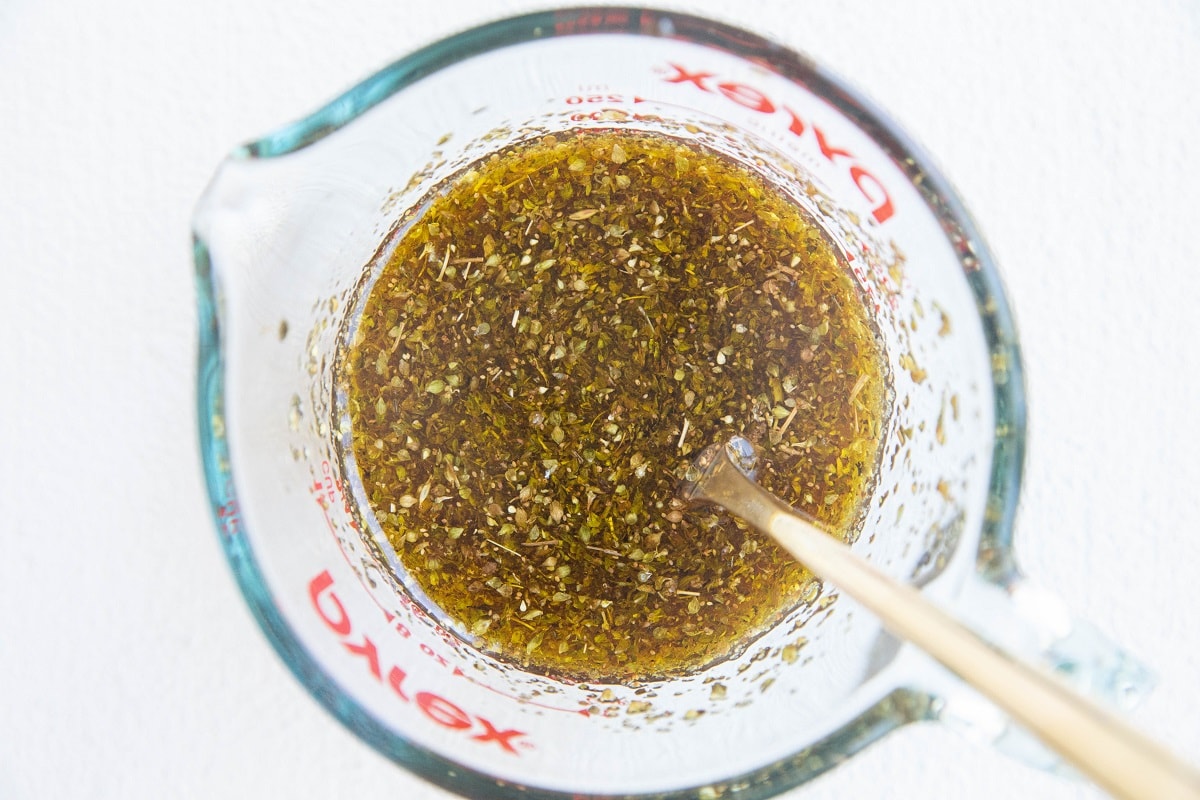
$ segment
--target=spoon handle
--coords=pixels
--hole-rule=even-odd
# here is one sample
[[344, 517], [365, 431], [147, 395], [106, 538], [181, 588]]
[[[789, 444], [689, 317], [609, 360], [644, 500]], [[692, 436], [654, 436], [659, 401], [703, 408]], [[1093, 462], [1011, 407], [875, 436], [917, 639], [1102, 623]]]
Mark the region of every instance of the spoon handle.
[[1200, 774], [1111, 713], [1078, 695], [1052, 674], [1011, 658], [924, 598], [918, 591], [883, 574], [834, 538], [745, 476], [725, 455], [720, 456], [696, 484], [693, 498], [718, 504], [769, 535], [818, 576], [829, 581], [875, 614], [893, 634], [916, 645], [986, 696], [1112, 795], [1122, 798], [1200, 800]]

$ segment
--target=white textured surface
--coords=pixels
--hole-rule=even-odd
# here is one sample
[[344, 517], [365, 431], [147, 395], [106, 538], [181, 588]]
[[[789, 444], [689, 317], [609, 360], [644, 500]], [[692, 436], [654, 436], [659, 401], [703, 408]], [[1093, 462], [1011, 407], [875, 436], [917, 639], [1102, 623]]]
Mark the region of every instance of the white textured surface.
[[[534, 6], [530, 3], [222, 0], [162, 3], [0, 0], [0, 323], [3, 327], [0, 443], [0, 798], [339, 797], [424, 799], [448, 797], [408, 776], [345, 732], [297, 686], [255, 628], [225, 565], [210, 523], [199, 470], [193, 410], [194, 318], [189, 235], [190, 211], [214, 168], [229, 148], [306, 112], [393, 58], [463, 27]], [[1161, 686], [1134, 720], [1200, 762], [1200, 637], [1194, 574], [1200, 566], [1198, 436], [1200, 249], [1196, 235], [1200, 196], [1200, 6], [1193, 0], [963, 3], [943, 0], [861, 2], [700, 2], [671, 4], [740, 22], [807, 52], [869, 94], [933, 154], [972, 209], [1000, 262], [1018, 319], [1028, 371], [1031, 425], [1018, 545], [1026, 572], [1158, 669]], [[899, 732], [793, 795], [797, 798], [1085, 798], [1095, 791], [1032, 771], [931, 725]]]

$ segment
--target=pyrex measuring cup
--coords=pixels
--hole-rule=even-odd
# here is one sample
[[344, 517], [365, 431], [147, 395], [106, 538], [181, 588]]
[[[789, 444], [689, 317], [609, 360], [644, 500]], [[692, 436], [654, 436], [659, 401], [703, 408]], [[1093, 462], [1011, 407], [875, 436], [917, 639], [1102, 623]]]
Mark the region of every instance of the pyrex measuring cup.
[[389, 231], [411, 219], [431, 189], [483, 155], [530, 136], [576, 129], [621, 127], [689, 139], [740, 160], [786, 191], [820, 223], [847, 260], [880, 332], [893, 390], [877, 486], [865, 502], [854, 548], [882, 568], [954, 608], [1004, 646], [1070, 674], [1084, 692], [1126, 701], [1146, 687], [1145, 671], [1020, 579], [1011, 550], [1011, 526], [1019, 484], [1024, 417], [1020, 362], [1013, 326], [994, 266], [956, 197], [910, 142], [846, 88], [796, 54], [750, 33], [696, 18], [654, 11], [600, 8], [541, 13], [486, 25], [431, 46], [383, 70], [310, 116], [235, 151], [219, 170], [195, 214], [195, 250], [200, 306], [199, 410], [204, 466], [220, 537], [245, 596], [271, 642], [311, 693], [364, 740], [406, 768], [467, 796], [766, 797], [809, 779], [908, 721], [938, 719], [1053, 766], [994, 711], [815, 579], [786, 618], [737, 656], [685, 677], [630, 685], [583, 683], [527, 672], [482, 651], [405, 590], [396, 560], [364, 500], [360, 480], [338, 447], [349, 436], [333, 371], [335, 355], [377, 265], [373, 256]]

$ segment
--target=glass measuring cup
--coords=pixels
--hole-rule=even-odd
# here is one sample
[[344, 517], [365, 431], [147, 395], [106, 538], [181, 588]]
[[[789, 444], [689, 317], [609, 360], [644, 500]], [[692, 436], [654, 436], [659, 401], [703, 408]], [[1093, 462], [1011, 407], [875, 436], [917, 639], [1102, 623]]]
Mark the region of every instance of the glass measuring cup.
[[1006, 646], [1072, 673], [1095, 694], [1126, 698], [1145, 685], [1144, 672], [1019, 579], [1011, 550], [1011, 525], [1019, 480], [1024, 415], [1019, 352], [997, 273], [961, 205], [919, 152], [877, 113], [803, 58], [749, 33], [695, 18], [653, 11], [605, 8], [543, 13], [494, 23], [424, 49], [377, 74], [311, 116], [236, 151], [219, 170], [195, 215], [196, 254], [201, 320], [199, 407], [205, 470], [220, 537], [250, 605], [276, 649], [310, 691], [356, 733], [399, 764], [468, 796], [768, 796], [814, 776], [906, 721], [937, 718], [1040, 758], [983, 704], [816, 580], [789, 616], [738, 656], [685, 678], [634, 685], [584, 684], [528, 673], [481, 652], [407, 593], [337, 444], [346, 436], [333, 374], [334, 358], [387, 232], [445, 178], [504, 144], [549, 131], [617, 126], [694, 139], [749, 164], [803, 205], [844, 252], [880, 332], [895, 392], [876, 491], [867, 499], [854, 547], [884, 569], [957, 609]]

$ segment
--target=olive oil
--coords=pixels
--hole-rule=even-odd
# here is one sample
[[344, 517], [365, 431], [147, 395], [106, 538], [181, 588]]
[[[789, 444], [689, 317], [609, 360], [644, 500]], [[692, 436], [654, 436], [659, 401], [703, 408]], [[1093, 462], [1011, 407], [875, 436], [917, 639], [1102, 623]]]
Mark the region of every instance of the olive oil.
[[711, 509], [684, 509], [674, 497], [681, 477], [702, 446], [739, 432], [761, 448], [763, 486], [840, 532], [850, 530], [879, 458], [886, 375], [874, 332], [849, 272], [819, 228], [786, 196], [732, 158], [669, 137], [617, 131], [580, 131], [516, 144], [472, 166], [431, 197], [423, 214], [382, 246], [387, 261], [369, 291], [354, 338], [339, 356], [354, 455], [371, 509], [408, 574], [468, 638], [526, 668], [592, 680], [673, 676], [728, 656], [800, 602], [809, 575], [771, 541]]

